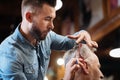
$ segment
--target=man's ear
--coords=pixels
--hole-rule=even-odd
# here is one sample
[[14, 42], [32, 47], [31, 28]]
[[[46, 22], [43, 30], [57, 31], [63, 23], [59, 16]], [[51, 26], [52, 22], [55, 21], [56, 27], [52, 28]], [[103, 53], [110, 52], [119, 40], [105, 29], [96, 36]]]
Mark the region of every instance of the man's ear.
[[83, 64], [82, 69], [84, 74], [85, 73], [86, 75], [89, 74], [89, 68], [87, 62], [84, 61]]
[[27, 12], [25, 16], [27, 21], [31, 23], [32, 21], [32, 13], [31, 12]]

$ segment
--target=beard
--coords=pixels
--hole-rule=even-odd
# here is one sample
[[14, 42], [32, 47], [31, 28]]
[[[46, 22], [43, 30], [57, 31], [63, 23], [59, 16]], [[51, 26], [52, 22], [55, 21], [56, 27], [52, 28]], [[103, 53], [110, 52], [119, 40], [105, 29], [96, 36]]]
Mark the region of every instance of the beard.
[[46, 38], [48, 32], [47, 31], [41, 32], [39, 28], [38, 30], [38, 26], [34, 23], [32, 26], [32, 28], [30, 32], [33, 37], [38, 41], [43, 40]]

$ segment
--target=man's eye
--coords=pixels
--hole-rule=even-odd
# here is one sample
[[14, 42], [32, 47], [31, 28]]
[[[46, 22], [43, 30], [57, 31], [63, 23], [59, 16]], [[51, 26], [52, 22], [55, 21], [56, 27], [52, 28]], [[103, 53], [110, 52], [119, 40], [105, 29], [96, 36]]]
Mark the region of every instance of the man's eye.
[[50, 21], [50, 18], [45, 18], [45, 20]]
[[46, 17], [45, 20], [50, 21], [51, 21], [51, 18], [50, 17]]

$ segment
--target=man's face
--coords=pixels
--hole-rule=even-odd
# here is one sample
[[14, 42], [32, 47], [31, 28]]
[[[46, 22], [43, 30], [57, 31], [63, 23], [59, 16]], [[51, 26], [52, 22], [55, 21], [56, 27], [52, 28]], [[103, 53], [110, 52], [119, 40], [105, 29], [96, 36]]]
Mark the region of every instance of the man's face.
[[[100, 69], [100, 64], [98, 59], [96, 55], [94, 55], [93, 59], [95, 59], [90, 61], [92, 62], [88, 62], [91, 64], [88, 64], [89, 69], [89, 73], [88, 76], [89, 80], [102, 80], [103, 76], [103, 75]], [[88, 80], [88, 79], [87, 78], [87, 80]]]
[[85, 80], [102, 80], [103, 76], [103, 75], [100, 69], [100, 64], [98, 59], [96, 55], [94, 55], [92, 60], [91, 58], [90, 61], [87, 62], [88, 72], [90, 73], [86, 74], [82, 73], [81, 75], [81, 70], [78, 70], [75, 74], [76, 77], [75, 80], [82, 80], [80, 79]]
[[52, 7], [46, 4], [45, 3], [41, 9], [40, 7], [40, 10], [35, 14], [33, 14], [33, 19], [31, 29], [31, 31], [30, 31], [32, 35], [33, 36], [38, 40], [44, 40], [46, 37], [49, 31], [54, 28], [53, 21], [56, 15], [55, 14], [55, 9]]

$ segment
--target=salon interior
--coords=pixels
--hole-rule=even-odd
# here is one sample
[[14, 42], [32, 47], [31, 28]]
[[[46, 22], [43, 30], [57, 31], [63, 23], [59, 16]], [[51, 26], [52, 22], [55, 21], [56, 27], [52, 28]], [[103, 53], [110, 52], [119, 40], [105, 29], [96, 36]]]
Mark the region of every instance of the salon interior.
[[[95, 52], [98, 57], [100, 61], [101, 66], [101, 70], [103, 73], [105, 77], [105, 79], [103, 80], [120, 80], [120, 0], [71, 0], [73, 1], [67, 0], [57, 0], [56, 10], [56, 15], [57, 15], [54, 21], [54, 25], [55, 25], [54, 31], [59, 34], [64, 35], [72, 34], [77, 31], [82, 30], [87, 30], [90, 34], [91, 35], [93, 40], [94, 40], [98, 43], [99, 47], [98, 47], [96, 52]], [[21, 14], [20, 10], [21, 0], [0, 0], [0, 42], [13, 32], [17, 25], [20, 23], [21, 19]], [[62, 77], [63, 79], [65, 69], [64, 68], [64, 62], [62, 58], [65, 51], [52, 51], [51, 58], [48, 70], [44, 80], [60, 80]]]

